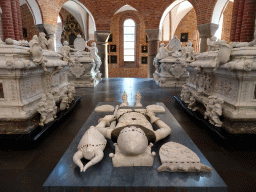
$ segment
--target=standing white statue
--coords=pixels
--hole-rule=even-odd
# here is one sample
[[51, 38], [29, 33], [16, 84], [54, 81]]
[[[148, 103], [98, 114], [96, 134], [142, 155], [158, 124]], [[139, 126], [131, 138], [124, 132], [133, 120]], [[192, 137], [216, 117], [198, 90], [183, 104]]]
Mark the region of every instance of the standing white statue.
[[192, 46], [192, 42], [190, 41], [189, 41], [186, 46], [187, 47], [185, 47], [181, 49], [185, 51], [185, 61], [189, 63], [190, 63], [194, 61], [195, 61], [194, 50]]
[[159, 60], [163, 59], [167, 57], [169, 52], [171, 52], [167, 49], [167, 45], [166, 48], [164, 45], [166, 44], [162, 43], [161, 42], [158, 54], [156, 56], [157, 59]]
[[98, 55], [98, 48], [96, 47], [96, 43], [94, 42], [93, 41], [90, 48], [87, 44], [88, 41], [86, 41], [85, 44], [85, 48], [89, 49], [90, 53], [90, 57], [93, 58], [96, 64], [96, 66], [95, 71], [99, 71], [99, 69], [101, 65], [101, 60], [99, 56]]

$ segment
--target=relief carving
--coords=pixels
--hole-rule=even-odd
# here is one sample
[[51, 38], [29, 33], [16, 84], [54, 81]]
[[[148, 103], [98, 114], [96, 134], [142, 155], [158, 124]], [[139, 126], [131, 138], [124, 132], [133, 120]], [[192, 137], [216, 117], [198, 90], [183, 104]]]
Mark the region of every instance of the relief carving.
[[204, 114], [204, 118], [209, 120], [210, 123], [217, 127], [221, 127], [223, 123], [219, 118], [222, 114], [222, 106], [224, 102], [222, 99], [218, 98], [215, 96], [209, 96], [207, 100], [206, 98], [204, 102], [203, 102], [206, 109], [205, 113]]

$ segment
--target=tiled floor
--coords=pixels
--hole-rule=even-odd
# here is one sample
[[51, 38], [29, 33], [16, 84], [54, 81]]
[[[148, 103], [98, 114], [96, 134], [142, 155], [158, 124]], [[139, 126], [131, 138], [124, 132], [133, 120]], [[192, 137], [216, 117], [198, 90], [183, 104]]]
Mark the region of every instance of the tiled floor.
[[96, 88], [81, 88], [77, 89], [77, 95], [83, 95], [81, 102], [73, 113], [54, 131], [41, 143], [37, 146], [29, 150], [23, 149], [17, 150], [5, 149], [4, 144], [1, 145], [0, 154], [0, 192], [19, 191], [30, 192], [38, 192], [49, 175], [93, 110], [98, 102], [116, 101], [121, 102], [121, 98], [123, 91], [127, 92], [129, 103], [134, 104], [136, 92], [140, 91], [143, 101], [154, 101], [163, 102], [202, 152], [229, 187], [229, 191], [250, 192], [256, 192], [256, 151], [254, 148], [255, 144], [244, 141], [238, 141], [240, 146], [227, 145], [209, 131], [195, 124], [175, 103], [173, 96], [180, 94], [180, 88], [161, 88], [156, 85], [152, 79], [140, 79], [116, 78], [114, 79], [103, 80]]

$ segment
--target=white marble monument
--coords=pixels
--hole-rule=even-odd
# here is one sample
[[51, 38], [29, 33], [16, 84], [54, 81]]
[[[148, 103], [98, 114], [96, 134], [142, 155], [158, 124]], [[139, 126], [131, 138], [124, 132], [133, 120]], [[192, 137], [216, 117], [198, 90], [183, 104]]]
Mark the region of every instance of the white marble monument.
[[[192, 45], [191, 47], [191, 42], [189, 42], [187, 47], [185, 48], [181, 48], [181, 43], [177, 37], [178, 36], [174, 36], [174, 37], [165, 48], [164, 43], [161, 43], [158, 54], [156, 56], [153, 62], [156, 69], [153, 75], [154, 81], [161, 87], [181, 87], [185, 84], [188, 77], [188, 73], [186, 69], [187, 64], [193, 61], [194, 61], [194, 53]], [[167, 47], [169, 47], [169, 51], [168, 49]], [[184, 51], [185, 53], [182, 52]]]
[[243, 134], [248, 133], [255, 134], [256, 130], [255, 126], [256, 120], [256, 52], [255, 41], [247, 43], [234, 43], [226, 44], [225, 41], [216, 41], [213, 39], [208, 41], [209, 49], [207, 52], [201, 53], [195, 56], [196, 61], [190, 63], [187, 69], [189, 72], [189, 78], [187, 84], [182, 88], [181, 98], [188, 106], [192, 110], [197, 110], [201, 112], [205, 119], [208, 119], [210, 123], [217, 127], [220, 127], [232, 134]]
[[[82, 165], [81, 159], [84, 157], [88, 150], [92, 151], [95, 149], [90, 149], [87, 140], [92, 128], [95, 133], [91, 135], [98, 135], [90, 142], [99, 144], [104, 143], [105, 145], [105, 140], [101, 138], [104, 137], [110, 139], [114, 142], [115, 150], [115, 154], [111, 153], [109, 155], [112, 159], [113, 167], [134, 166], [153, 166], [154, 157], [156, 153], [151, 151], [154, 142], [156, 142], [168, 136], [171, 132], [171, 128], [156, 116], [153, 112], [148, 110], [141, 105], [141, 96], [138, 92], [136, 95], [136, 103], [134, 107], [129, 107], [128, 105], [126, 92], [122, 96], [123, 102], [120, 106], [116, 106], [115, 111], [113, 115], [106, 115], [104, 118], [100, 119], [98, 125], [89, 129], [81, 139], [78, 149], [73, 158], [75, 164], [79, 166], [81, 171], [85, 171], [89, 165]], [[103, 157], [102, 150], [96, 153], [101, 155], [95, 155], [94, 159], [91, 155], [88, 159], [92, 159], [89, 163], [87, 164], [92, 165], [100, 161]], [[159, 128], [158, 130], [154, 130], [152, 124], [155, 123]], [[98, 130], [97, 134], [95, 130]], [[102, 142], [96, 142], [100, 140]], [[82, 149], [81, 146], [85, 146]]]
[[63, 61], [61, 55], [51, 51], [43, 49], [40, 45], [39, 38], [35, 35], [29, 43], [25, 41], [17, 41], [10, 39], [6, 39], [6, 43], [0, 41], [0, 123], [0, 134], [25, 134], [29, 133], [33, 130], [40, 124], [42, 126], [54, 120], [56, 116], [57, 110], [56, 103], [61, 102], [62, 98], [64, 94], [63, 90], [68, 88], [67, 74], [68, 66], [67, 62]]
[[[101, 80], [101, 75], [100, 71], [101, 61], [98, 55], [97, 56], [98, 52], [96, 45], [96, 43], [92, 43], [92, 47], [87, 46], [87, 42], [83, 39], [82, 40], [81, 35], [78, 35], [74, 42], [74, 48], [76, 49], [67, 48], [69, 47], [66, 41], [62, 49], [63, 60], [68, 60], [70, 68], [68, 74], [68, 78], [70, 83], [74, 84], [75, 87], [95, 87]], [[85, 48], [89, 49], [90, 52], [85, 52]]]

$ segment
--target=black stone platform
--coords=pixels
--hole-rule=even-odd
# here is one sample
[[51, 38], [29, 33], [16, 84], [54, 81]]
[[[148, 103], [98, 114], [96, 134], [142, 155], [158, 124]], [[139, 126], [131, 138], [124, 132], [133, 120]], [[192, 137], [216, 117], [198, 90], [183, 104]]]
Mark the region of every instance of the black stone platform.
[[[152, 191], [199, 192], [227, 192], [228, 188], [215, 170], [215, 169], [210, 173], [181, 173], [159, 172], [156, 170], [161, 164], [159, 156], [159, 148], [165, 143], [171, 141], [180, 143], [186, 146], [195, 152], [200, 158], [202, 163], [208, 166], [212, 167], [211, 165], [183, 129], [164, 105], [163, 103], [157, 103], [165, 107], [166, 111], [165, 113], [155, 113], [159, 117], [172, 128], [172, 132], [170, 136], [160, 141], [155, 143], [151, 150], [157, 153], [154, 159], [153, 167], [128, 167], [114, 168], [112, 164], [112, 160], [109, 156], [109, 153], [115, 153], [113, 142], [109, 140], [104, 152], [104, 157], [102, 161], [86, 170], [86, 172], [81, 173], [78, 167], [73, 162], [73, 156], [77, 149], [78, 143], [87, 129], [92, 125], [97, 125], [98, 119], [101, 118], [110, 113], [97, 113], [94, 111], [83, 126], [54, 169], [43, 185], [42, 190], [44, 192], [58, 192], [63, 191], [67, 192], [80, 191], [130, 191], [139, 191], [144, 190]], [[110, 104], [114, 106], [120, 103], [106, 103], [104, 102], [97, 105]], [[145, 106], [155, 103], [149, 102], [151, 103], [141, 103]], [[88, 161], [84, 160], [84, 164]]]
[[[20, 147], [26, 147], [33, 146], [41, 141], [48, 135], [50, 130], [52, 131], [56, 128], [57, 128], [60, 123], [65, 120], [68, 116], [80, 102], [82, 97], [83, 96], [75, 96], [74, 101], [71, 103], [69, 108], [63, 111], [57, 113], [57, 118], [53, 121], [43, 126], [39, 126], [29, 133], [27, 134], [0, 134], [0, 138], [1, 142], [5, 143], [5, 150], [7, 146], [8, 147], [7, 143], [12, 143], [12, 145], [15, 141], [16, 145], [15, 146], [19, 148]], [[12, 146], [9, 147], [13, 148]]]
[[[176, 102], [190, 117], [198, 126], [199, 127], [203, 127], [203, 129], [207, 128], [215, 137], [216, 135], [216, 139], [219, 138], [223, 141], [222, 144], [227, 145], [231, 145], [236, 148], [241, 147], [241, 142], [244, 143], [244, 142], [248, 144], [250, 143], [254, 146], [255, 145], [256, 135], [254, 134], [232, 134], [227, 131], [223, 128], [221, 127], [217, 127], [209, 123], [208, 119], [204, 119], [204, 117], [201, 113], [197, 111], [193, 111], [187, 108], [187, 106], [178, 96], [174, 96]], [[222, 118], [224, 117], [220, 117], [220, 119]]]

